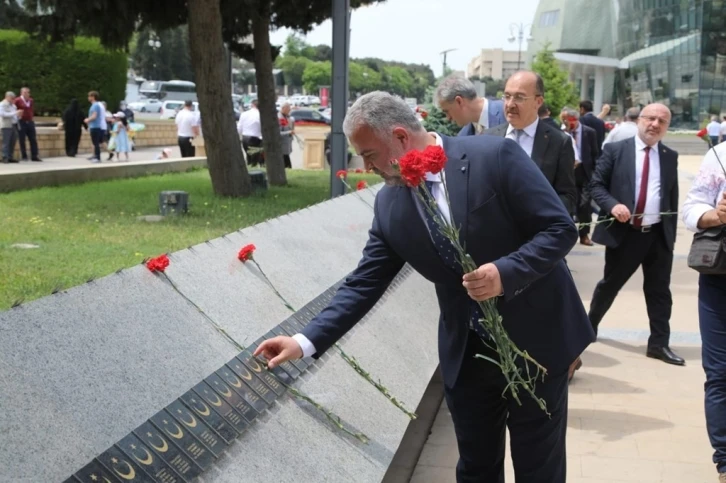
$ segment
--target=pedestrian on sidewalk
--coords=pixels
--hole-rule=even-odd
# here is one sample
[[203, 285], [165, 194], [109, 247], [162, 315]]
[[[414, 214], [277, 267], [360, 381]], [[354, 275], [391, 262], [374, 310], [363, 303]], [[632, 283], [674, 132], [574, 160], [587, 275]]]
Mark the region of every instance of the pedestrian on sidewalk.
[[65, 148], [66, 156], [73, 157], [78, 153], [78, 148], [83, 128], [88, 128], [84, 123], [84, 116], [79, 106], [77, 99], [71, 99], [69, 105], [63, 113], [62, 118], [65, 135]]
[[[705, 392], [705, 413], [707, 432], [714, 451], [713, 461], [717, 466], [721, 482], [726, 483], [726, 272], [719, 274], [700, 274], [699, 279], [698, 306], [700, 331], [702, 343], [702, 365], [706, 375]], [[726, 226], [726, 175], [723, 163], [726, 158], [726, 142], [708, 151], [702, 162], [698, 175], [692, 185], [682, 209], [682, 219], [689, 230], [699, 232], [712, 228]]]
[[36, 129], [34, 121], [34, 101], [30, 95], [30, 89], [24, 86], [21, 90], [21, 96], [15, 99], [15, 103], [18, 110], [23, 114], [19, 114], [18, 125], [19, 139], [21, 154], [21, 158], [24, 162], [28, 160], [25, 142], [26, 136], [29, 142], [31, 153], [31, 160], [38, 163], [42, 161], [39, 157], [36, 133]]
[[280, 124], [281, 138], [281, 150], [283, 155], [284, 165], [286, 169], [292, 169], [290, 154], [291, 156], [293, 145], [293, 136], [295, 135], [294, 126], [294, 118], [290, 115], [291, 111], [291, 107], [289, 103], [285, 103], [281, 108], [278, 118]]
[[674, 365], [685, 365], [685, 361], [671, 350], [669, 346], [672, 299], [670, 285], [677, 221], [674, 215], [678, 209], [678, 175], [677, 168], [678, 154], [660, 142], [665, 135], [671, 119], [669, 107], [655, 102], [643, 108], [638, 121], [638, 136], [623, 141], [606, 144], [601, 156], [597, 161], [590, 187], [592, 197], [601, 209], [599, 219], [611, 218], [611, 222], [597, 224], [592, 239], [595, 243], [606, 245], [604, 277], [597, 285], [591, 300], [589, 317], [596, 334], [600, 323], [611, 306], [619, 292], [637, 269], [642, 266], [644, 280], [643, 287], [651, 334], [648, 343], [646, 355]]
[[6, 92], [4, 100], [0, 104], [0, 127], [2, 134], [3, 149], [2, 152], [2, 163], [16, 163], [19, 161], [14, 158], [14, 151], [16, 142], [17, 132], [18, 110], [14, 103], [15, 99], [15, 94], [10, 91]]
[[128, 122], [124, 112], [117, 112], [114, 116], [114, 127], [113, 127], [115, 139], [115, 152], [119, 161], [121, 161], [120, 153], [125, 153], [125, 161], [128, 162], [129, 160], [130, 145], [128, 133]]
[[101, 145], [104, 141], [105, 135], [105, 111], [99, 101], [99, 94], [96, 90], [88, 93], [88, 100], [91, 104], [88, 117], [83, 122], [88, 125], [94, 150], [93, 155], [88, 159], [93, 163], [97, 163], [101, 162], [100, 158], [101, 154]]
[[177, 126], [178, 138], [178, 144], [180, 148], [182, 158], [195, 157], [195, 147], [192, 143], [192, 139], [198, 135], [199, 131], [197, 116], [192, 110], [193, 102], [188, 100], [176, 116], [175, 121]]

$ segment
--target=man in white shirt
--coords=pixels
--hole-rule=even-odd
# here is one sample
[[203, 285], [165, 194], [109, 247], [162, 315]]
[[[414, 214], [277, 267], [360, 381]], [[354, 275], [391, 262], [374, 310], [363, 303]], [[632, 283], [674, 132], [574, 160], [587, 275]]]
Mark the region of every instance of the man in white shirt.
[[715, 146], [719, 143], [721, 136], [721, 123], [718, 122], [718, 116], [713, 116], [710, 123], [707, 126], [707, 130], [709, 138], [710, 137], [712, 145]]
[[457, 74], [453, 74], [444, 79], [436, 89], [435, 98], [443, 112], [454, 122], [461, 127], [460, 136], [481, 134], [485, 130], [506, 123], [502, 101], [491, 101], [483, 97], [479, 97], [475, 87], [471, 81]]
[[723, 120], [721, 123], [720, 137], [720, 141], [722, 142], [726, 141], [726, 116], [723, 116]]
[[[260, 115], [258, 107], [258, 100], [256, 99], [251, 102], [251, 108], [247, 111], [241, 114], [237, 126], [238, 132], [242, 137], [243, 147], [249, 166], [264, 166], [264, 159], [259, 152], [262, 146], [262, 139]], [[250, 148], [254, 148], [252, 151]]]
[[6, 92], [4, 100], [0, 104], [0, 131], [2, 134], [2, 163], [16, 163], [19, 161], [14, 158], [14, 153], [17, 137], [18, 110], [15, 104], [15, 94], [10, 91]]
[[180, 148], [182, 158], [191, 157], [195, 157], [195, 148], [191, 141], [194, 137], [198, 135], [199, 129], [197, 116], [192, 110], [193, 104], [191, 100], [186, 101], [183, 109], [176, 115], [175, 122], [177, 126], [178, 136], [178, 144]]
[[651, 332], [646, 353], [648, 357], [659, 359], [669, 364], [684, 365], [685, 361], [674, 353], [669, 347], [672, 296], [669, 288], [676, 234], [678, 203], [678, 154], [661, 143], [671, 120], [670, 110], [666, 105], [648, 104], [642, 111], [638, 123], [638, 136], [623, 141], [607, 144], [597, 162], [591, 185], [591, 195], [601, 209], [600, 218], [614, 218], [613, 223], [601, 223], [594, 228], [593, 241], [606, 246], [604, 276], [597, 286], [592, 297], [589, 316], [595, 332], [619, 292], [635, 271], [642, 266], [644, 292]]
[[640, 109], [637, 107], [632, 107], [627, 110], [625, 120], [614, 128], [608, 135], [603, 143], [603, 148], [606, 144], [620, 141], [631, 138], [637, 135], [638, 131], [637, 122], [640, 115]]

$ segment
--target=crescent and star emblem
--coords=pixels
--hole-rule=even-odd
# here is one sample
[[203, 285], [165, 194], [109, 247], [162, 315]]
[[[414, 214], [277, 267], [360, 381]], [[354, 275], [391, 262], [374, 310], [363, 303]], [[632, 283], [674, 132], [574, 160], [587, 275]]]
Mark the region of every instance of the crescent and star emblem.
[[181, 410], [177, 410], [177, 412], [182, 423], [187, 426], [191, 428], [193, 428], [197, 426], [197, 422], [193, 415], [191, 413], [187, 413], [187, 414], [191, 420], [191, 422], [187, 422], [184, 418], [184, 414]]
[[167, 443], [165, 439], [159, 435], [157, 435], [158, 439], [162, 441], [162, 446], [157, 446], [150, 440], [153, 436], [152, 432], [147, 432], [147, 436], [149, 439], [149, 443], [152, 447], [153, 448], [160, 452], [165, 453], [169, 448]]
[[[192, 399], [191, 402], [193, 403], [192, 406], [195, 411], [202, 416], [205, 417], [210, 415], [210, 409], [204, 402], [200, 401], [197, 402], [196, 400]], [[199, 407], [197, 407], [197, 404], [202, 406], [205, 409], [199, 409]]]
[[252, 379], [252, 375], [245, 368], [238, 364], [237, 363], [236, 367], [239, 372], [244, 374], [240, 376], [246, 380], [251, 381]]
[[[222, 402], [216, 394], [209, 394], [208, 391], [204, 390], [205, 394], [210, 398], [210, 402], [213, 406], [218, 407], [222, 406]], [[216, 402], [212, 400], [212, 398], [216, 400]]]
[[[132, 454], [137, 461], [142, 464], [147, 466], [153, 463], [153, 458], [149, 451], [145, 448], [141, 448], [142, 451], [146, 454], [146, 458], [139, 458], [133, 450]], [[135, 445], [131, 445], [131, 449], [134, 450], [137, 448]]]
[[253, 371], [257, 372], [261, 372], [261, 367], [254, 358], [249, 358], [248, 361], [253, 367], [252, 366]]
[[241, 388], [242, 386], [241, 380], [240, 382], [239, 379], [225, 371], [225, 375], [232, 379], [235, 382], [231, 382], [230, 378], [226, 381], [233, 386], [237, 388]]
[[112, 462], [114, 465], [114, 472], [122, 478], [126, 480], [131, 480], [135, 479], [136, 474], [134, 469], [127, 461], [122, 461], [128, 468], [128, 472], [125, 473], [120, 471], [115, 465], [119, 462], [117, 458], [112, 458]]
[[168, 434], [172, 437], [176, 439], [181, 439], [184, 435], [184, 434], [181, 429], [177, 424], [172, 422], [171, 424], [176, 428], [176, 432], [171, 432], [168, 428], [167, 426], [169, 425], [168, 421], [164, 420], [163, 422], [164, 422], [166, 429], [165, 429]]
[[218, 389], [224, 397], [231, 397], [232, 395], [231, 390], [230, 392], [229, 388], [224, 388], [224, 391], [223, 389], [219, 387], [220, 386], [218, 382], [219, 381], [214, 381], [216, 386], [218, 386]]

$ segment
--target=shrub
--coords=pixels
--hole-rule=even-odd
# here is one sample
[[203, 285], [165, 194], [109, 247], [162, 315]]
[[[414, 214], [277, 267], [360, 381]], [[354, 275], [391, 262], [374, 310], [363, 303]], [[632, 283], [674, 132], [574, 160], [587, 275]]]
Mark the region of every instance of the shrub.
[[9, 89], [19, 95], [20, 87], [28, 86], [35, 101], [35, 115], [59, 115], [67, 106], [71, 98], [77, 98], [82, 106], [88, 107], [87, 93], [92, 90], [100, 91], [102, 100], [107, 102], [110, 110], [117, 109], [119, 102], [125, 98], [128, 59], [124, 52], [103, 49], [96, 39], [78, 37], [73, 43], [52, 44], [33, 38], [22, 32], [11, 30], [0, 30], [0, 96]]

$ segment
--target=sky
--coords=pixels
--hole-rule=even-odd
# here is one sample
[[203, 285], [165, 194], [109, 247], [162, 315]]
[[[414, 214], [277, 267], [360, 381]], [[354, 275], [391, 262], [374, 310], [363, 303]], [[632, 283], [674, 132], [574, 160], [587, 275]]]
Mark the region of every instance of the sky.
[[[352, 58], [372, 57], [409, 63], [421, 63], [430, 65], [437, 76], [442, 73], [442, 50], [458, 49], [447, 54], [447, 65], [452, 69], [465, 71], [469, 61], [483, 48], [502, 48], [510, 50], [517, 50], [519, 42], [509, 43], [511, 23], [528, 25], [532, 23], [539, 0], [388, 0], [383, 3], [354, 10], [351, 16], [351, 37], [350, 54]], [[307, 42], [314, 45], [332, 43], [332, 21], [326, 21], [312, 30], [306, 37]], [[271, 40], [274, 45], [282, 45], [291, 30], [281, 29], [271, 34]], [[525, 40], [522, 50], [527, 50]]]

